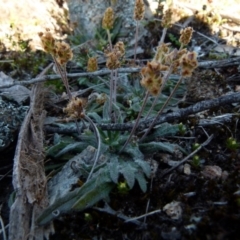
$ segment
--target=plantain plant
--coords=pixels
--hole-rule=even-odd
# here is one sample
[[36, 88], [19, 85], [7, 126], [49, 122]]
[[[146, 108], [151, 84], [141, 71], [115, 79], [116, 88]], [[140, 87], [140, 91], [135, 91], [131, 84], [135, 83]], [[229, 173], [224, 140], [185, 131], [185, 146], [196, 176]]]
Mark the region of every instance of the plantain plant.
[[[104, 15], [102, 25], [107, 34], [109, 45], [105, 50], [106, 66], [111, 72], [107, 91], [104, 84], [95, 88], [95, 92], [90, 96], [87, 107], [84, 99], [73, 97], [69, 85], [66, 72], [66, 62], [71, 59], [73, 54], [68, 44], [56, 41], [49, 32], [40, 34], [44, 50], [52, 55], [56, 68], [62, 79], [69, 98], [69, 102], [64, 110], [69, 119], [77, 126], [77, 131], [72, 138], [56, 135], [54, 145], [47, 152], [49, 156], [62, 157], [72, 153], [83, 153], [88, 146], [94, 147], [95, 151], [89, 161], [81, 161], [80, 165], [71, 173], [83, 182], [77, 186], [75, 181], [74, 191], [69, 183], [68, 188], [63, 190], [64, 194], [58, 193], [48, 208], [44, 210], [37, 220], [39, 224], [45, 224], [62, 213], [70, 212], [71, 210], [82, 211], [96, 204], [101, 200], [107, 200], [111, 191], [124, 179], [130, 190], [134, 187], [136, 181], [143, 192], [147, 192], [147, 179], [151, 177], [151, 165], [144, 156], [160, 151], [173, 153], [177, 150], [185, 151], [180, 146], [164, 141], [156, 140], [177, 134], [180, 128], [178, 124], [171, 124], [167, 123], [155, 126], [156, 119], [173, 99], [173, 95], [176, 91], [184, 77], [189, 77], [197, 66], [196, 53], [187, 51], [185, 47], [191, 39], [193, 28], [182, 29], [179, 41], [181, 45], [179, 49], [172, 49], [169, 44], [164, 44], [164, 39], [167, 29], [171, 24], [171, 9], [166, 11], [162, 22], [164, 29], [163, 34], [153, 60], [141, 69], [140, 73], [142, 78], [140, 82], [130, 85], [129, 81], [124, 85], [119, 83], [121, 76], [118, 72], [118, 68], [122, 65], [125, 49], [123, 42], [118, 42], [113, 46], [110, 31], [113, 27], [114, 19], [113, 9], [108, 8]], [[124, 123], [134, 119], [134, 126], [131, 132], [122, 132], [115, 130], [102, 130], [97, 124]], [[180, 76], [169, 97], [164, 98], [163, 89], [167, 84], [171, 73], [176, 73], [180, 71]], [[139, 121], [150, 116], [155, 116], [150, 126], [142, 132], [137, 132]], [[143, 0], [137, 0], [135, 10], [140, 12], [135, 14], [136, 22], [140, 21], [144, 13]], [[97, 70], [96, 58], [90, 57], [87, 68], [89, 72]], [[62, 171], [72, 167], [80, 158], [74, 160], [69, 160]], [[61, 124], [61, 128], [67, 128], [71, 123]], [[85, 82], [90, 88], [95, 83]], [[51, 193], [51, 185], [49, 187]]]

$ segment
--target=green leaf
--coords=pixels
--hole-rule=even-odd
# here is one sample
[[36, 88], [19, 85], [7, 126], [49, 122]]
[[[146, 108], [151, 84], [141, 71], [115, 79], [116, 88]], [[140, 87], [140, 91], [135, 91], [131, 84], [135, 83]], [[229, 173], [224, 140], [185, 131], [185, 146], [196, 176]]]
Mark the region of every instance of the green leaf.
[[148, 143], [144, 143], [139, 146], [142, 152], [147, 153], [151, 153], [159, 151], [162, 151], [167, 152], [173, 154], [175, 150], [181, 148], [178, 145], [169, 143], [167, 142], [150, 142]]
[[110, 175], [112, 181], [117, 184], [118, 183], [119, 171], [118, 159], [116, 155], [115, 157], [113, 157], [111, 158], [109, 163], [107, 164], [109, 169]]
[[[81, 188], [78, 188], [64, 196], [64, 197], [59, 198], [51, 205], [46, 209], [43, 212], [38, 218], [37, 221], [38, 224], [42, 225], [46, 224], [63, 213], [70, 212], [75, 204], [81, 201], [78, 209], [85, 210], [81, 204], [85, 203], [87, 198], [89, 201], [89, 196], [91, 196], [93, 200], [90, 200], [91, 205], [87, 205], [87, 207], [94, 204], [102, 198], [107, 196], [111, 189], [111, 181], [107, 167], [102, 167], [95, 173], [94, 173], [92, 178], [88, 182], [83, 184]], [[99, 191], [95, 191], [100, 188], [103, 193]], [[112, 188], [114, 185], [112, 183]]]
[[138, 159], [134, 161], [139, 165], [146, 176], [149, 177], [151, 176], [151, 167], [149, 163], [144, 160]]
[[135, 181], [135, 173], [137, 170], [137, 168], [132, 166], [130, 162], [122, 162], [120, 171], [123, 175], [125, 179], [126, 180], [129, 187], [131, 189], [133, 188]]
[[63, 141], [60, 142], [55, 145], [51, 147], [47, 150], [47, 156], [54, 158], [55, 158], [58, 153], [68, 145], [69, 145], [69, 142], [61, 142]]
[[55, 133], [54, 136], [54, 140], [53, 141], [54, 145], [60, 142], [61, 138], [61, 136], [59, 134]]
[[109, 115], [109, 100], [108, 100], [104, 103], [102, 115], [103, 115], [102, 123], [106, 123], [110, 122], [111, 119]]
[[142, 153], [139, 149], [138, 146], [127, 146], [124, 150], [123, 152], [129, 154], [134, 160], [134, 158], [138, 158], [143, 159], [144, 157]]
[[102, 118], [95, 112], [88, 112], [88, 114], [87, 115], [92, 118], [98, 123], [101, 123], [102, 122]]
[[90, 191], [89, 191], [79, 198], [76, 203], [72, 206], [72, 209], [80, 211], [84, 210], [92, 206], [98, 202], [99, 201], [107, 197], [114, 186], [114, 184], [109, 182], [105, 183], [103, 183], [99, 185], [95, 188]]
[[141, 105], [138, 100], [137, 102], [133, 103], [131, 107], [131, 109], [135, 111], [135, 112], [139, 112], [141, 108]]
[[179, 126], [178, 124], [172, 125], [174, 124], [164, 123], [154, 128], [154, 132], [150, 135], [147, 137], [146, 137], [144, 142], [154, 141], [157, 137], [162, 137], [175, 136], [179, 131]]
[[141, 172], [139, 172], [135, 174], [135, 178], [136, 178], [142, 191], [145, 192], [146, 192], [147, 188], [147, 182], [144, 176]]
[[[63, 213], [65, 213], [71, 210], [71, 208], [78, 198], [78, 195], [79, 189], [75, 189], [75, 190], [71, 192], [67, 195], [61, 198], [58, 198], [56, 202], [48, 207], [42, 213], [37, 219], [37, 224], [42, 225], [44, 225], [48, 223], [58, 216]], [[59, 214], [56, 214], [57, 213]]]
[[70, 152], [68, 151], [80, 152], [86, 148], [89, 144], [86, 142], [75, 142], [77, 143], [72, 143], [68, 145], [60, 151], [55, 155], [56, 158], [62, 156], [64, 154]]

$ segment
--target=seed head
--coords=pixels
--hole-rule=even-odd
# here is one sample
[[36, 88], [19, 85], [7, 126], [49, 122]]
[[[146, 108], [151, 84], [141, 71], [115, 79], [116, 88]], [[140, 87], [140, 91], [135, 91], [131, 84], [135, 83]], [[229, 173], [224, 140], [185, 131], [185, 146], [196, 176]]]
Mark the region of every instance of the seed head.
[[192, 33], [193, 31], [192, 27], [188, 27], [186, 28], [181, 30], [180, 33], [181, 35], [179, 41], [183, 46], [187, 45], [190, 41], [192, 37]]
[[171, 27], [172, 17], [173, 13], [171, 9], [167, 9], [164, 14], [162, 20], [162, 26], [165, 28], [169, 28]]
[[92, 72], [97, 71], [98, 68], [97, 59], [96, 57], [92, 57], [88, 59], [87, 70], [88, 72]]
[[169, 51], [169, 45], [171, 44], [167, 43], [168, 44], [163, 43], [157, 47], [157, 49], [154, 59], [156, 61], [162, 63], [162, 61], [165, 57], [166, 55]]
[[121, 62], [120, 61], [125, 53], [125, 48], [124, 43], [120, 41], [115, 44], [111, 52], [110, 48], [108, 48], [104, 51], [107, 58], [107, 60], [106, 64], [107, 68], [111, 69], [111, 70], [119, 68], [121, 66]]
[[163, 81], [162, 76], [163, 76], [161, 72], [162, 71], [168, 70], [168, 67], [165, 65], [163, 65], [155, 61], [151, 61], [153, 62], [148, 62], [146, 67], [143, 67], [141, 71], [142, 78], [141, 82], [140, 82], [142, 86], [146, 88], [151, 94], [155, 96], [159, 94], [160, 93], [160, 89]]
[[119, 68], [121, 64], [119, 60], [119, 58], [114, 51], [108, 54], [108, 58], [106, 64], [107, 68], [110, 68], [108, 69], [113, 70]]
[[114, 50], [119, 57], [120, 58], [124, 56], [125, 52], [125, 47], [123, 42], [121, 41], [117, 42], [114, 46]]
[[50, 31], [50, 30], [47, 29], [45, 33], [42, 32], [38, 33], [39, 36], [41, 40], [41, 44], [43, 48], [44, 51], [50, 54], [53, 54], [55, 46], [55, 40], [52, 35]]
[[145, 6], [143, 0], [136, 0], [135, 2], [134, 15], [134, 19], [137, 21], [139, 21], [143, 19], [145, 11]]
[[112, 8], [110, 7], [108, 8], [107, 8], [104, 14], [104, 16], [102, 22], [102, 28], [107, 29], [109, 30], [113, 28], [114, 20], [114, 13]]
[[67, 63], [68, 61], [72, 59], [73, 55], [72, 51], [68, 43], [58, 41], [57, 43], [56, 41], [54, 52], [54, 57], [55, 57], [57, 62], [61, 65], [63, 65]]
[[80, 119], [84, 117], [84, 108], [86, 104], [86, 101], [84, 99], [78, 98], [72, 98], [69, 103], [68, 103], [66, 108], [62, 109], [64, 110], [62, 111], [68, 115], [70, 119]]
[[197, 68], [198, 65], [197, 56], [196, 52], [188, 52], [182, 56], [180, 60], [180, 64], [182, 69], [182, 76], [186, 77], [190, 77], [195, 68]]

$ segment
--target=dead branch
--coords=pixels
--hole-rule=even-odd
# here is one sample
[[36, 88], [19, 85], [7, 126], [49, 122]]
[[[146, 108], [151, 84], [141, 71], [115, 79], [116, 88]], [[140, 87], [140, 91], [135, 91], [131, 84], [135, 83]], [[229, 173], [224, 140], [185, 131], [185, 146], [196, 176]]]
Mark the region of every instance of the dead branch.
[[163, 177], [171, 172], [177, 168], [181, 165], [185, 163], [189, 158], [193, 156], [205, 146], [209, 144], [209, 143], [213, 138], [214, 136], [212, 135], [203, 143], [195, 150], [182, 160], [180, 161], [175, 165], [171, 168], [161, 174], [161, 177]]
[[43, 101], [44, 97], [42, 84], [40, 83], [33, 87], [31, 94], [31, 102], [29, 111], [23, 122], [19, 135], [18, 141], [14, 158], [13, 175], [13, 186], [16, 193], [16, 198], [10, 210], [9, 233], [9, 240], [25, 240], [27, 239], [42, 240], [49, 235], [53, 231], [52, 226], [41, 227], [35, 226], [35, 222], [36, 218], [48, 204], [48, 199], [46, 185], [47, 181], [44, 168], [43, 139], [44, 139], [42, 127], [45, 116], [45, 112], [43, 109]]
[[[209, 100], [202, 101], [183, 109], [169, 113], [165, 113], [160, 116], [159, 117], [154, 125], [158, 125], [165, 122], [170, 122], [181, 119], [182, 118], [186, 118], [188, 115], [196, 113], [213, 108], [223, 106], [223, 105], [235, 103], [240, 102], [240, 93], [233, 93], [235, 94], [231, 94], [217, 98]], [[131, 130], [134, 124], [133, 122], [128, 122], [130, 123], [118, 124], [97, 124], [97, 126], [101, 128], [103, 130], [108, 130], [127, 131]], [[76, 133], [77, 129], [74, 127], [67, 129], [64, 130], [57, 127], [53, 127], [46, 125], [45, 130], [49, 132], [55, 132], [68, 134], [71, 133]], [[139, 125], [138, 130], [141, 131], [148, 128], [152, 122], [154, 118], [149, 118], [146, 120], [142, 121], [141, 120]]]
[[[198, 65], [199, 68], [208, 68], [206, 69], [213, 68], [217, 68], [230, 66], [239, 65], [240, 60], [240, 56], [235, 58], [231, 58], [222, 60], [211, 61], [207, 61], [199, 62]], [[30, 80], [16, 81], [10, 84], [0, 86], [0, 90], [2, 88], [7, 88], [11, 87], [15, 85], [25, 85], [25, 86], [37, 83], [54, 80], [59, 79], [60, 79], [60, 75], [44, 75], [46, 76], [41, 76]], [[67, 77], [70, 78], [74, 79], [76, 78], [90, 76], [88, 77], [99, 76], [110, 74], [111, 71], [107, 69], [103, 69], [98, 71], [93, 72], [89, 72], [73, 73], [67, 74]], [[135, 67], [137, 68], [119, 68], [118, 71], [120, 73], [135, 73], [140, 72], [141, 68]]]

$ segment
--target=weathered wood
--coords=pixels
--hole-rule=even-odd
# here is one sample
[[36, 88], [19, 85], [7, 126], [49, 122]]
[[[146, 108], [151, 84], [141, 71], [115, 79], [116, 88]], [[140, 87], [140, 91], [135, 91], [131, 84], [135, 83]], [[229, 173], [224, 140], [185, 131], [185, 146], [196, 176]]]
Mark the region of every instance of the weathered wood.
[[41, 83], [34, 85], [31, 94], [31, 102], [29, 111], [24, 120], [20, 131], [16, 150], [14, 158], [13, 175], [13, 186], [16, 193], [16, 198], [10, 210], [9, 233], [9, 240], [27, 240], [25, 239], [34, 240], [43, 240], [45, 236], [47, 239], [49, 235], [53, 230], [51, 225], [44, 227], [39, 227], [35, 225], [35, 219], [48, 204], [48, 199], [46, 186], [47, 182], [44, 169], [43, 132], [43, 122], [46, 114], [43, 108], [43, 99], [44, 101], [43, 87]]
[[[203, 61], [198, 63], [198, 67], [201, 68], [205, 68], [207, 69], [212, 68], [216, 68], [239, 65], [240, 61], [240, 57], [235, 57], [237, 58], [230, 58], [222, 60], [212, 61]], [[53, 80], [60, 79], [60, 75], [44, 75], [46, 76], [37, 77], [30, 80], [16, 81], [13, 83], [2, 86], [0, 86], [0, 89], [10, 87], [16, 85], [28, 85], [40, 82], [49, 81]], [[92, 72], [87, 72], [71, 73], [67, 74], [68, 77], [73, 79], [76, 78], [88, 76], [100, 76], [110, 74], [111, 70], [105, 68], [98, 71]], [[131, 67], [127, 68], [119, 68], [118, 71], [120, 73], [133, 73], [140, 72], [141, 68], [137, 67]]]
[[[240, 93], [238, 92], [239, 93], [235, 93], [219, 97], [214, 99], [202, 101], [190, 106], [186, 108], [180, 109], [176, 111], [168, 113], [164, 113], [160, 115], [155, 124], [156, 125], [166, 122], [170, 122], [174, 121], [178, 119], [185, 118], [191, 114], [197, 113], [206, 110], [217, 107], [219, 107], [223, 106], [227, 104], [238, 103], [240, 102]], [[133, 122], [127, 122], [129, 123], [119, 124], [113, 124], [115, 123], [109, 124], [97, 124], [97, 126], [103, 130], [108, 130], [127, 131], [131, 130], [134, 124]], [[67, 133], [76, 133], [77, 129], [74, 127], [68, 128], [70, 129], [65, 129], [63, 130], [57, 127], [54, 127], [46, 125], [45, 127], [46, 131], [50, 132]], [[147, 118], [149, 119], [140, 121], [139, 128], [138, 126], [138, 131], [141, 131], [148, 128], [152, 122], [154, 118]]]

